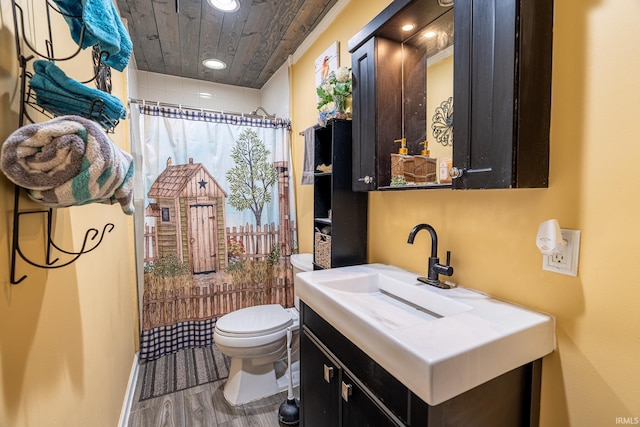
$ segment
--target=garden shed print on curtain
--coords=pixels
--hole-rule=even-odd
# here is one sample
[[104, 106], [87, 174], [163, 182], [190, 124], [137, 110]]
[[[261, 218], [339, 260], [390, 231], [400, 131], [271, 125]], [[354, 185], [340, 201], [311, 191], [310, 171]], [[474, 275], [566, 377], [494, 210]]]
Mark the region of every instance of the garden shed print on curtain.
[[280, 119], [253, 119], [237, 116], [152, 106], [140, 106], [140, 131], [142, 171], [145, 190], [144, 231], [144, 277], [141, 313], [141, 360], [150, 360], [185, 348], [205, 346], [213, 343], [213, 329], [217, 318], [231, 311], [258, 304], [279, 303], [286, 307], [293, 306], [293, 278], [289, 258], [296, 245], [293, 187], [289, 185], [290, 141], [290, 121]]

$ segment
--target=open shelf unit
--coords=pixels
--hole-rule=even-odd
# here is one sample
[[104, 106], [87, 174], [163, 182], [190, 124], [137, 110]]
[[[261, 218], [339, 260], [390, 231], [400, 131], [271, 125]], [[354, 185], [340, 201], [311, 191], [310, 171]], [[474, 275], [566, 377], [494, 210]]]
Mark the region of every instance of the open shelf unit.
[[[367, 193], [354, 193], [351, 188], [352, 164], [352, 121], [340, 119], [330, 119], [324, 127], [318, 126], [314, 127], [315, 136], [314, 159], [314, 249], [314, 268], [318, 269], [361, 264], [366, 262], [367, 234], [367, 219], [368, 197]], [[330, 166], [330, 171], [325, 169]]]

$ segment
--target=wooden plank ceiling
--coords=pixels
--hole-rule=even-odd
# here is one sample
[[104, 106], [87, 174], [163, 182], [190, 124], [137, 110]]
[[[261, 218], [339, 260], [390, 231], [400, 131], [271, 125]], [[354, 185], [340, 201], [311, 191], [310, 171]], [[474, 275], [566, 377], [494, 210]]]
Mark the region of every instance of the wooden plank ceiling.
[[[177, 14], [175, 0], [116, 0], [123, 18], [127, 19], [130, 34], [133, 42], [135, 59], [139, 70], [250, 88], [261, 88], [284, 63], [338, 0], [240, 0], [241, 4], [239, 11], [228, 13], [221, 12], [210, 6], [206, 0], [180, 0]], [[228, 66], [223, 70], [209, 70], [202, 65], [202, 61], [209, 58], [222, 59]]]

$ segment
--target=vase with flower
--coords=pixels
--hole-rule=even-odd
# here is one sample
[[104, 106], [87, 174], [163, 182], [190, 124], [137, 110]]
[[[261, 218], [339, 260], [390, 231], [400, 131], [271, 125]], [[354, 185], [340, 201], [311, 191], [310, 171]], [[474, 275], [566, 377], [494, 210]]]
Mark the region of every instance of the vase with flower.
[[348, 106], [352, 91], [351, 67], [339, 67], [337, 70], [330, 72], [325, 82], [316, 89], [318, 100], [317, 108], [319, 112], [319, 124], [324, 125], [330, 118], [340, 118], [344, 119], [348, 118]]

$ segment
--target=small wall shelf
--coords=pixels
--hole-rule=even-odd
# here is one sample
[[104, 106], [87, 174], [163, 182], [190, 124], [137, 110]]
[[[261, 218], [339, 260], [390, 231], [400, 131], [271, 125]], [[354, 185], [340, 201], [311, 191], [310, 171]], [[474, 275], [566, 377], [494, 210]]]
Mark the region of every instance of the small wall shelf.
[[[17, 284], [26, 279], [27, 275], [17, 277], [16, 266], [18, 257], [30, 265], [38, 268], [49, 269], [61, 268], [70, 265], [83, 255], [95, 250], [102, 242], [105, 235], [114, 229], [114, 224], [108, 222], [100, 228], [89, 228], [85, 233], [80, 250], [70, 251], [62, 248], [53, 241], [52, 231], [53, 209], [49, 208], [21, 211], [20, 206], [21, 193], [24, 189], [15, 184], [14, 195], [13, 226], [11, 260], [10, 283]], [[16, 48], [20, 69], [20, 100], [19, 127], [37, 122], [35, 115], [39, 114], [51, 119], [57, 115], [39, 103], [46, 94], [39, 93], [36, 95], [27, 84], [33, 75], [28, 69], [30, 62], [36, 58], [54, 61], [65, 61], [74, 58], [80, 53], [85, 31], [84, 26], [81, 31], [77, 50], [70, 55], [55, 57], [52, 27], [52, 16], [65, 16], [47, 0], [33, 2], [34, 7], [43, 7], [46, 18], [45, 39], [40, 47], [30, 41], [26, 34], [33, 34], [25, 29], [24, 10], [17, 0], [12, 0], [12, 6]], [[35, 262], [23, 253], [20, 244], [20, 222], [23, 216], [36, 214], [45, 216], [46, 225], [45, 259], [43, 263]], [[104, 103], [101, 99], [87, 101], [86, 109], [88, 118], [98, 122], [107, 132], [111, 132], [119, 122], [108, 117], [103, 113]], [[94, 65], [95, 75], [84, 83], [92, 82], [100, 75], [101, 80], [105, 78], [98, 70], [105, 67], [101, 60], [108, 57], [107, 52], [97, 52], [98, 63]], [[69, 102], [79, 103], [78, 99], [69, 97]], [[111, 78], [107, 72], [107, 79]], [[59, 253], [63, 258], [57, 257]]]

